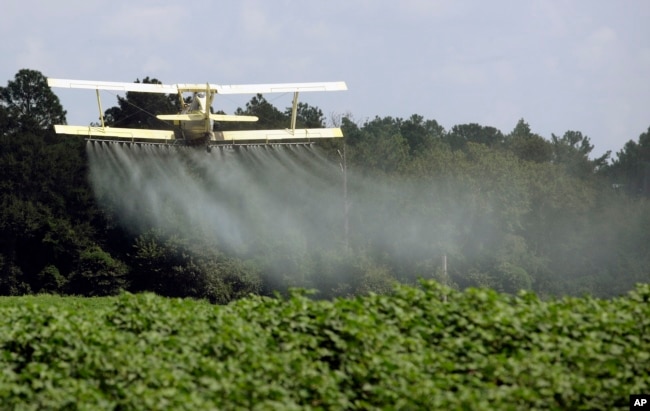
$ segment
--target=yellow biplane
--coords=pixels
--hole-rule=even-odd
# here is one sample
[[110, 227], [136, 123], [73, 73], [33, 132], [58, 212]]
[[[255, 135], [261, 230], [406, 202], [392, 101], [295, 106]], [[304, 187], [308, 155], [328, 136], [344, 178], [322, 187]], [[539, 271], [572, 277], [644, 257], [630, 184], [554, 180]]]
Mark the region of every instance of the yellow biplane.
[[[345, 82], [286, 83], [278, 84], [227, 85], [205, 84], [158, 84], [92, 81], [48, 78], [49, 87], [92, 89], [96, 90], [100, 119], [99, 125], [84, 126], [64, 125], [55, 125], [55, 132], [61, 134], [78, 135], [94, 141], [115, 141], [141, 143], [204, 145], [209, 149], [212, 145], [225, 144], [248, 144], [296, 142], [310, 142], [314, 139], [331, 138], [339, 138], [343, 136], [340, 128], [297, 128], [296, 123], [299, 93], [317, 91], [337, 91], [348, 90]], [[114, 92], [132, 92], [178, 94], [182, 109], [180, 113], [156, 115], [158, 119], [174, 123], [173, 130], [110, 127], [105, 125], [100, 96], [100, 90], [108, 90]], [[214, 131], [214, 122], [240, 121], [247, 122], [258, 121], [256, 116], [217, 114], [212, 113], [210, 108], [216, 94], [257, 94], [293, 93], [292, 116], [286, 129], [262, 130]], [[184, 99], [184, 93], [193, 93], [189, 101]]]

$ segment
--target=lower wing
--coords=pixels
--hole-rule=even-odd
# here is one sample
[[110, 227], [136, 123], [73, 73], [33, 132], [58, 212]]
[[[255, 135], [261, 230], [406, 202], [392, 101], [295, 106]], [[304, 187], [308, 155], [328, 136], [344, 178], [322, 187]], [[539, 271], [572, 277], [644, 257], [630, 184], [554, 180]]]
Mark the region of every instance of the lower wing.
[[65, 134], [83, 136], [91, 138], [98, 138], [107, 137], [127, 139], [142, 139], [167, 141], [175, 139], [174, 131], [170, 130], [137, 129], [125, 128], [103, 127], [84, 126], [54, 125], [56, 134]]
[[296, 129], [292, 130], [288, 129], [264, 130], [227, 131], [215, 132], [215, 141], [226, 141], [241, 142], [249, 141], [254, 142], [273, 140], [275, 142], [279, 140], [306, 140], [326, 138], [342, 138], [343, 134], [340, 128], [314, 128], [310, 129]]
[[[318, 128], [300, 129], [292, 129], [257, 130], [225, 131], [215, 131], [213, 141], [220, 142], [246, 143], [244, 142], [259, 143], [271, 141], [278, 144], [283, 140], [298, 140], [309, 141], [313, 139], [336, 138], [342, 138], [343, 134], [341, 128]], [[146, 140], [151, 142], [170, 143], [176, 140], [174, 130], [135, 129], [127, 128], [83, 126], [55, 125], [55, 133], [82, 136], [92, 139], [102, 139], [124, 141]]]

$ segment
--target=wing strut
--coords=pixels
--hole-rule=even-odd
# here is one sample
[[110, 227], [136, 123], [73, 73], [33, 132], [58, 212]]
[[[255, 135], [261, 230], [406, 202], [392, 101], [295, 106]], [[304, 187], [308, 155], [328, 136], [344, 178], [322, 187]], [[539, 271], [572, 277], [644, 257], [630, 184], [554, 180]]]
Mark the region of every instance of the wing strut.
[[212, 131], [212, 122], [210, 118], [210, 110], [212, 102], [213, 93], [211, 91], [209, 83], [206, 83], [205, 100], [204, 114], [205, 124], [205, 131], [206, 135], [210, 135]]
[[103, 113], [100, 96], [99, 89], [100, 88], [96, 89], [96, 94], [98, 103], [99, 115], [100, 120], [102, 129], [105, 129], [105, 125]]
[[292, 111], [291, 124], [290, 129], [291, 127], [291, 133], [294, 134], [296, 126], [297, 114], [298, 98], [299, 92], [295, 90], [293, 98]]

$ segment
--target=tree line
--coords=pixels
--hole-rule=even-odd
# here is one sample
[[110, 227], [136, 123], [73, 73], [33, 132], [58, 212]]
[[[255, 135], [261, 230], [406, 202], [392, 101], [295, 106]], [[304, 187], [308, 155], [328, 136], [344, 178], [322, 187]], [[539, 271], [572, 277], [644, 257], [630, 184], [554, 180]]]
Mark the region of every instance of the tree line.
[[[413, 284], [419, 277], [434, 278], [454, 287], [487, 286], [510, 294], [526, 288], [545, 296], [587, 294], [604, 297], [619, 295], [650, 278], [650, 127], [615, 153], [593, 158], [590, 138], [572, 129], [561, 135], [539, 136], [523, 118], [508, 132], [473, 123], [456, 125], [447, 130], [434, 121], [415, 114], [408, 118], [378, 117], [357, 122], [350, 114], [333, 119], [344, 131], [345, 141], [322, 142], [318, 148], [333, 162], [341, 162], [341, 234], [345, 241], [305, 252], [264, 244], [233, 250], [209, 238], [187, 238], [151, 225], [134, 230], [120, 224], [116, 209], [98, 203], [88, 179], [89, 165], [85, 142], [78, 137], [55, 135], [51, 125], [66, 123], [66, 112], [40, 72], [23, 68], [0, 91], [0, 295], [13, 295], [42, 292], [81, 295], [111, 295], [122, 291], [154, 291], [162, 295], [198, 297], [222, 304], [250, 293], [269, 294], [296, 286], [318, 289], [320, 298], [389, 291], [395, 281]], [[175, 112], [179, 105], [177, 97], [129, 93], [104, 113], [108, 125], [124, 127], [166, 127], [150, 114]], [[286, 127], [291, 111], [276, 108], [260, 94], [235, 113], [259, 116], [261, 127]], [[300, 104], [297, 126], [320, 127], [327, 122], [320, 108]], [[372, 183], [381, 194], [367, 207], [362, 207], [364, 191]], [[283, 275], [269, 275], [280, 266]], [[159, 82], [147, 76], [142, 82]]]

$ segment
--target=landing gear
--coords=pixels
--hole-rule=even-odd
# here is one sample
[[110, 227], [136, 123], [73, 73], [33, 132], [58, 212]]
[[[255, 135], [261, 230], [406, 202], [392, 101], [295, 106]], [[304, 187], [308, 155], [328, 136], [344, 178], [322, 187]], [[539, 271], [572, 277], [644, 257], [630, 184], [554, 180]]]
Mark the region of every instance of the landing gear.
[[211, 153], [212, 149], [213, 148], [209, 145], [206, 145], [206, 151], [207, 153]]

